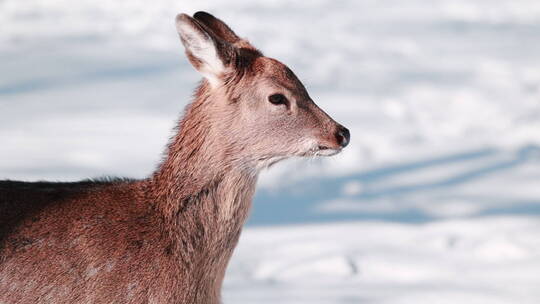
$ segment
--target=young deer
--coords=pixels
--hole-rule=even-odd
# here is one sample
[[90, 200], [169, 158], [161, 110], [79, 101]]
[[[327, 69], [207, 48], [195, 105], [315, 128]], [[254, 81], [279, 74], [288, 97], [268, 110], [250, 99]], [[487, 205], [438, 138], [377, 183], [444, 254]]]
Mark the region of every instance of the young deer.
[[295, 156], [334, 155], [349, 143], [349, 131], [337, 123], [314, 104], [303, 86], [290, 69], [278, 61], [264, 56], [247, 41], [238, 37], [226, 24], [207, 13], [199, 12], [192, 17], [181, 13], [176, 20], [176, 26], [190, 62], [205, 77], [179, 125], [179, 131], [169, 144], [166, 158], [151, 177], [139, 181], [121, 180], [68, 183], [31, 183], [7, 181], [0, 182], [0, 303], [186, 303], [215, 304], [220, 302], [220, 291], [227, 264], [237, 243], [252, 201], [258, 172], [280, 160]]

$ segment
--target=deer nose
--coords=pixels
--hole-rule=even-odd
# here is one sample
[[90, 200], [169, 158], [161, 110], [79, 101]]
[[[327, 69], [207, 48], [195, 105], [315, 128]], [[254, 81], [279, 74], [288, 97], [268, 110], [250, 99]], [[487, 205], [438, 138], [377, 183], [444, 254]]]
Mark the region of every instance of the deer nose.
[[335, 135], [338, 143], [342, 148], [346, 147], [349, 144], [350, 140], [350, 133], [348, 129], [342, 126], [339, 126], [337, 131]]

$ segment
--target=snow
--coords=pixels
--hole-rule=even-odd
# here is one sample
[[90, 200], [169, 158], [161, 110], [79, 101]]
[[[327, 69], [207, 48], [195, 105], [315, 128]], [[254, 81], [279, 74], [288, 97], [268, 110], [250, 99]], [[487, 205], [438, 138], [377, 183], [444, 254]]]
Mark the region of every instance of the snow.
[[463, 303], [537, 303], [540, 296], [537, 286], [540, 282], [540, 221], [536, 218], [493, 217], [482, 219], [448, 220], [425, 224], [404, 224], [370, 221], [247, 229], [230, 266], [226, 283], [225, 303]]
[[509, 1], [477, 0], [389, 0], [301, 1], [279, 0], [255, 2], [246, 0], [180, 1], [89, 0], [2, 0], [0, 10], [0, 178], [31, 180], [70, 180], [107, 175], [145, 177], [155, 168], [174, 125], [200, 77], [186, 60], [174, 26], [175, 14], [207, 10], [228, 22], [230, 26], [268, 55], [286, 62], [304, 82], [315, 102], [352, 132], [352, 141], [344, 152], [332, 158], [284, 162], [262, 173], [252, 215], [228, 270], [224, 291], [224, 303], [539, 303], [540, 268], [540, 42], [540, 2], [533, 0]]

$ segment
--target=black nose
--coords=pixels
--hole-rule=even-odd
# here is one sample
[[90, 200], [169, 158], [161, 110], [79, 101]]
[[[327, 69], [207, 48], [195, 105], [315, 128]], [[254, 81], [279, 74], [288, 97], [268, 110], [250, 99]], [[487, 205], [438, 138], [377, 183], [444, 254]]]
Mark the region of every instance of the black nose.
[[335, 135], [338, 143], [342, 148], [346, 147], [349, 144], [350, 140], [350, 133], [348, 129], [342, 126], [339, 126], [337, 131]]

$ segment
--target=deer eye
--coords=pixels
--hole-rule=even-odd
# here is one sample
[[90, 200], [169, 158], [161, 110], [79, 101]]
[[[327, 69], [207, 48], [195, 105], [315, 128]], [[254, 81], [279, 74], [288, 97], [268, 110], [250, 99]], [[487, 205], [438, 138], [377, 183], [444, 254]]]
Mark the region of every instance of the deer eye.
[[268, 101], [273, 104], [276, 105], [287, 105], [288, 103], [288, 101], [286, 97], [282, 94], [273, 94], [268, 97]]

